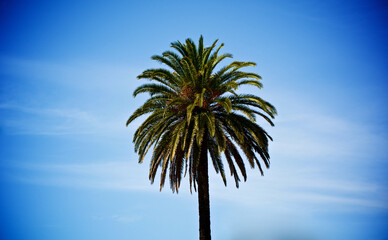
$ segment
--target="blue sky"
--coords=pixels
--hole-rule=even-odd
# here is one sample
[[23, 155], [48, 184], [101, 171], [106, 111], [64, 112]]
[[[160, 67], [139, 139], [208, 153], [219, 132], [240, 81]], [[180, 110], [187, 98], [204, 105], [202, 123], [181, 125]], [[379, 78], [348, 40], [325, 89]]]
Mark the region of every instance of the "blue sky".
[[379, 1], [108, 1], [1, 1], [0, 6], [0, 212], [0, 239], [41, 239], [145, 239], [198, 239], [197, 196], [189, 193], [187, 178], [178, 195], [166, 188], [160, 193], [157, 184], [151, 186], [148, 180], [148, 163], [139, 165], [133, 149], [132, 135], [140, 120], [126, 129], [125, 124], [128, 117], [144, 100], [147, 96], [132, 97], [133, 90], [142, 83], [135, 78], [145, 69], [158, 66], [149, 58], [168, 49], [171, 42], [189, 37], [196, 41], [202, 33], [207, 45], [217, 39], [226, 44], [222, 51], [232, 53], [235, 60], [254, 61], [259, 65], [251, 70], [263, 76], [263, 90], [240, 89], [259, 95], [276, 106], [279, 112], [273, 128], [261, 122], [275, 140], [270, 144], [271, 166], [263, 178], [255, 169], [249, 171], [248, 180], [236, 190], [230, 177], [228, 187], [224, 187], [220, 177], [210, 170], [211, 222], [213, 239], [237, 240], [242, 239], [285, 240], [388, 239], [388, 122], [387, 105], [388, 7]]

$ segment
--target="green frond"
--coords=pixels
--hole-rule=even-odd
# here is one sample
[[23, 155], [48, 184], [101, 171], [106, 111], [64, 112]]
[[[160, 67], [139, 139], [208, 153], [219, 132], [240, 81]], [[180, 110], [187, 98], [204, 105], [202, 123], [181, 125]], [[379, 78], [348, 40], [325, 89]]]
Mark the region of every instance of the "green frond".
[[206, 125], [208, 130], [211, 137], [214, 137], [215, 133], [215, 117], [213, 113], [209, 112], [205, 113], [202, 115], [205, 117], [206, 121]]
[[257, 114], [258, 112], [251, 109], [243, 105], [233, 104], [232, 107], [233, 110], [241, 111], [245, 116], [249, 118], [250, 121], [255, 122], [256, 120], [256, 118], [254, 114], [256, 113]]
[[199, 95], [198, 97], [197, 95], [194, 101], [194, 102], [187, 106], [186, 111], [186, 116], [187, 122], [190, 122], [191, 121], [191, 117], [194, 109], [198, 104], [199, 99]]
[[161, 55], [163, 56], [156, 55], [152, 56], [151, 59], [159, 62], [159, 63], [167, 65], [169, 67], [175, 71], [179, 73], [182, 73], [182, 69], [179, 63], [180, 61], [180, 60], [179, 56], [172, 52], [165, 52]]
[[239, 153], [237, 149], [231, 141], [227, 142], [227, 147], [229, 151], [233, 157], [239, 168], [244, 178], [244, 180], [245, 182], [247, 178], [245, 166], [242, 158]]
[[199, 117], [195, 116], [193, 120], [193, 128], [191, 132], [191, 135], [188, 135], [190, 138], [187, 151], [186, 152], [186, 158], [188, 159], [190, 157], [192, 149], [193, 149], [195, 137], [199, 128], [198, 120], [196, 119]]
[[206, 123], [206, 118], [204, 113], [200, 113], [202, 114], [199, 114], [196, 120], [198, 121], [198, 123], [197, 125], [199, 126], [198, 131], [196, 137], [197, 142], [197, 146], [200, 147], [203, 139], [206, 128], [205, 129]]
[[170, 88], [160, 84], [144, 84], [135, 89], [135, 90], [133, 94], [134, 97], [141, 93], [149, 93], [151, 96], [157, 94], [164, 94], [173, 95], [174, 93], [174, 91]]
[[271, 116], [278, 114], [274, 106], [272, 106], [269, 102], [265, 101], [259, 97], [258, 97], [254, 95], [246, 94], [248, 95], [240, 95], [240, 97], [255, 102], [260, 105], [261, 108], [266, 112], [271, 114]]
[[252, 62], [245, 62], [239, 61], [235, 61], [230, 64], [231, 65], [236, 69], [239, 69], [245, 67], [252, 66], [252, 67], [256, 66], [256, 63]]
[[225, 178], [225, 173], [221, 157], [220, 153], [218, 150], [217, 142], [215, 142], [213, 138], [209, 138], [209, 143], [208, 141], [209, 146], [209, 150], [210, 156], [212, 160], [216, 173], [220, 173], [221, 176], [225, 186], [227, 185], [226, 176]]
[[231, 173], [231, 176], [233, 176], [235, 180], [236, 187], [238, 188], [239, 186], [240, 179], [239, 177], [236, 169], [232, 159], [231, 154], [228, 148], [227, 147], [224, 153], [226, 159], [228, 163], [229, 168]]
[[277, 114], [275, 107], [268, 102], [267, 102], [256, 96], [254, 95], [248, 94], [240, 95], [242, 94], [235, 96], [231, 96], [230, 99], [233, 104], [240, 104], [247, 105], [251, 106], [256, 107], [262, 110], [266, 113], [272, 118]]
[[205, 52], [204, 56], [202, 60], [202, 65], [203, 67], [206, 63], [207, 64], [208, 61], [211, 53], [212, 53], [213, 49], [215, 48], [218, 41], [218, 40], [219, 39], [215, 40], [211, 46], [206, 48], [205, 47]]
[[224, 151], [226, 147], [226, 138], [225, 134], [222, 129], [223, 126], [221, 122], [217, 120], [216, 119], [215, 128], [215, 132], [214, 137], [216, 141], [218, 148], [218, 152], [220, 152], [220, 153]]
[[171, 47], [175, 49], [183, 56], [187, 56], [188, 54], [187, 55], [187, 50], [183, 44], [178, 41], [176, 42], [171, 43]]
[[160, 184], [160, 191], [161, 191], [164, 185], [167, 171], [169, 163], [168, 158], [168, 154], [166, 154], [163, 159], [163, 163], [162, 168]]
[[173, 132], [171, 146], [171, 155], [170, 160], [173, 161], [175, 156], [176, 151], [178, 147], [178, 142], [179, 144], [180, 139], [182, 136], [182, 131], [185, 125], [185, 122], [183, 121], [181, 121], [180, 124], [177, 125]]
[[242, 80], [244, 81], [240, 81], [236, 84], [238, 84], [238, 86], [245, 85], [252, 85], [257, 87], [261, 89], [263, 87], [262, 83], [261, 83], [256, 80]]
[[199, 67], [199, 69], [201, 69], [203, 65], [202, 61], [204, 52], [203, 40], [203, 36], [201, 35], [199, 40], [198, 51], [198, 63], [202, 64]]
[[126, 123], [126, 127], [127, 126], [137, 118], [141, 116], [149, 113], [154, 112], [160, 111], [160, 110], [163, 106], [157, 103], [159, 102], [156, 102], [156, 103], [153, 101], [147, 101], [147, 102], [143, 104], [143, 106], [135, 110], [135, 111], [129, 118]]
[[165, 69], [149, 69], [147, 70], [146, 70], [141, 74], [136, 77], [139, 79], [147, 79], [156, 81], [171, 88], [172, 89], [177, 90], [176, 87], [177, 82], [180, 83], [172, 73]]
[[230, 113], [232, 110], [232, 103], [228, 97], [220, 97], [222, 98], [218, 98], [213, 101], [219, 104], [224, 108], [227, 113]]
[[206, 89], [207, 88], [203, 88], [202, 91], [198, 96], [199, 100], [198, 98], [198, 105], [201, 109], [203, 106], [204, 96]]

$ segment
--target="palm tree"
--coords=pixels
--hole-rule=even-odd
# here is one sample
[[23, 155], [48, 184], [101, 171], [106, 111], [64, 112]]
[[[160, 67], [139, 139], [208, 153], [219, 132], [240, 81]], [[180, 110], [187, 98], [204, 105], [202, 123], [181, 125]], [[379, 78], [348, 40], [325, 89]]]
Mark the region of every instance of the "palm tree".
[[263, 172], [259, 157], [267, 168], [269, 167], [268, 139], [272, 139], [263, 128], [256, 123], [256, 116], [261, 117], [273, 126], [271, 119], [276, 115], [276, 108], [258, 96], [250, 94], [239, 94], [235, 92], [241, 85], [251, 85], [258, 88], [262, 88], [261, 77], [255, 73], [240, 71], [244, 67], [255, 66], [255, 63], [235, 61], [224, 67], [217, 67], [221, 61], [227, 58], [232, 58], [232, 54], [218, 54], [223, 44], [216, 48], [217, 40], [209, 47], [204, 47], [202, 35], [197, 46], [191, 39], [187, 39], [185, 43], [177, 42], [171, 43], [171, 47], [178, 52], [166, 51], [161, 55], [152, 56], [152, 59], [166, 65], [169, 69], [160, 68], [145, 70], [137, 79], [150, 79], [151, 83], [143, 84], [134, 91], [134, 97], [141, 93], [149, 93], [150, 98], [130, 116], [127, 122], [127, 126], [135, 119], [144, 115], [149, 115], [135, 132], [133, 141], [141, 164], [149, 149], [153, 146], [149, 175], [149, 180], [153, 183], [159, 167], [161, 169], [160, 191], [163, 187], [168, 170], [172, 192], [178, 192], [183, 174], [189, 173], [190, 191], [198, 189], [200, 240], [211, 240], [210, 227], [209, 190], [208, 173], [208, 155], [210, 155], [215, 171], [220, 174], [225, 185], [227, 184], [223, 161], [221, 157], [222, 152], [238, 188], [240, 180], [237, 167], [241, 173], [245, 182], [247, 177], [243, 158], [240, 153], [244, 154], [251, 168], [257, 167], [263, 176]]

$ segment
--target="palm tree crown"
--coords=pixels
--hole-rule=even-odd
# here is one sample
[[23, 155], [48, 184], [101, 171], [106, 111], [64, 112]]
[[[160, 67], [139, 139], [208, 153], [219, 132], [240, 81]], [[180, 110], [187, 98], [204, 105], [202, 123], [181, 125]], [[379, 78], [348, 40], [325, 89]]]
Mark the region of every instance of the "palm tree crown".
[[151, 83], [143, 84], [134, 91], [133, 95], [136, 96], [141, 93], [150, 93], [150, 98], [130, 116], [127, 122], [127, 126], [135, 119], [143, 115], [149, 115], [135, 132], [133, 141], [141, 164], [149, 149], [153, 146], [149, 175], [149, 179], [153, 183], [159, 167], [161, 168], [161, 175], [160, 190], [164, 185], [168, 170], [172, 191], [178, 191], [183, 173], [189, 173], [190, 183], [190, 191], [197, 186], [198, 180], [200, 159], [209, 153], [216, 172], [220, 174], [226, 186], [226, 180], [224, 166], [221, 156], [223, 154], [238, 188], [240, 179], [237, 169], [238, 168], [245, 181], [247, 177], [245, 165], [241, 152], [245, 155], [251, 168], [258, 167], [259, 171], [263, 174], [260, 158], [266, 167], [269, 168], [268, 138], [272, 140], [265, 130], [256, 123], [256, 117], [261, 117], [273, 126], [271, 119], [276, 115], [276, 108], [258, 96], [250, 94], [240, 94], [235, 91], [242, 85], [251, 85], [258, 88], [262, 88], [261, 77], [255, 73], [240, 71], [245, 67], [256, 65], [252, 62], [246, 62], [234, 61], [226, 66], [217, 68], [220, 62], [227, 58], [232, 58], [232, 54], [218, 54], [223, 45], [217, 46], [217, 40], [209, 47], [204, 47], [202, 35], [197, 46], [190, 38], [184, 43], [177, 41], [170, 46], [178, 52], [166, 51], [161, 55], [152, 56], [152, 59], [164, 64], [168, 69], [162, 68], [145, 70], [137, 79], [150, 79]]

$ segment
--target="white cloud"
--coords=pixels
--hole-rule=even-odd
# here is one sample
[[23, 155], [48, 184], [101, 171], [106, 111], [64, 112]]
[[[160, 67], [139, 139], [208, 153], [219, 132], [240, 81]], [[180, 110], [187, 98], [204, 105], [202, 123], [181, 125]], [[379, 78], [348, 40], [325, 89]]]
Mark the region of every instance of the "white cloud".
[[[131, 124], [132, 128], [125, 128], [125, 123], [129, 116], [130, 112], [133, 112], [140, 98], [132, 100], [131, 90], [135, 89], [132, 84], [139, 85], [135, 78], [141, 71], [122, 63], [103, 63], [88, 61], [54, 62], [6, 57], [0, 57], [0, 72], [6, 76], [17, 76], [20, 81], [31, 81], [35, 86], [39, 85], [43, 89], [50, 83], [54, 85], [56, 89], [60, 89], [61, 98], [52, 97], [48, 102], [45, 98], [40, 98], [27, 90], [19, 89], [33, 95], [26, 99], [20, 94], [0, 103], [0, 110], [9, 111], [16, 114], [4, 113], [0, 123], [4, 131], [11, 134], [27, 134], [50, 135], [75, 134], [117, 134], [126, 130], [132, 131], [134, 127], [140, 125], [139, 120]], [[35, 101], [29, 101], [32, 96]], [[16, 84], [17, 89], [22, 87]]]
[[129, 162], [119, 161], [115, 161], [111, 162], [90, 163], [76, 164], [59, 164], [43, 163], [39, 164], [23, 163], [11, 163], [5, 166], [18, 170], [16, 174], [10, 175], [6, 175], [9, 179], [26, 183], [59, 187], [84, 188], [107, 190], [127, 191], [132, 190], [137, 190], [148, 191], [152, 189], [148, 181], [146, 169], [136, 166], [136, 171], [134, 164], [138, 165], [136, 161]]
[[376, 183], [368, 183], [358, 180], [351, 181], [342, 179], [339, 177], [329, 180], [321, 176], [315, 177], [310, 176], [306, 179], [299, 175], [291, 175], [283, 172], [279, 172], [274, 176], [270, 176], [263, 177], [252, 174], [249, 176], [247, 182], [241, 183], [239, 189], [235, 189], [234, 183], [230, 180], [227, 188], [224, 187], [220, 181], [218, 176], [211, 178], [211, 193], [212, 199], [220, 200], [228, 202], [234, 202], [239, 204], [248, 206], [252, 209], [273, 209], [278, 212], [294, 212], [305, 211], [310, 214], [317, 211], [322, 212], [327, 211], [328, 209], [337, 211], [350, 211], [354, 212], [361, 211], [369, 211], [373, 209], [377, 210], [381, 209], [388, 210], [388, 190], [386, 187]]
[[340, 117], [331, 116], [322, 112], [318, 112], [314, 114], [292, 114], [279, 117], [276, 127], [271, 130], [275, 139], [270, 143], [272, 152], [281, 153], [282, 156], [307, 158], [316, 157], [339, 157], [370, 156], [371, 151], [375, 155], [387, 155], [387, 150], [384, 146], [388, 144], [387, 139], [383, 136], [378, 128], [371, 125], [362, 124], [354, 120], [350, 121]]
[[2, 128], [10, 134], [56, 135], [79, 134], [117, 134], [130, 130], [125, 128], [125, 121], [127, 117], [127, 114], [119, 114], [111, 116], [103, 116], [99, 113], [94, 113], [87, 111], [74, 108], [44, 108], [28, 107], [16, 104], [8, 103], [0, 103], [0, 111], [3, 110], [16, 112], [23, 117], [15, 117], [4, 115], [3, 119], [0, 121]]
[[132, 223], [140, 220], [141, 218], [140, 216], [136, 215], [128, 215], [118, 214], [115, 214], [111, 215], [104, 215], [92, 216], [92, 220], [97, 221], [113, 221], [121, 223]]
[[[218, 175], [210, 173], [211, 198], [216, 201], [223, 201], [232, 202], [256, 208], [268, 207], [272, 209], [275, 205], [278, 210], [285, 211], [294, 211], [298, 209], [323, 210], [328, 207], [337, 209], [342, 211], [351, 210], [363, 211], [370, 208], [379, 209], [388, 209], [388, 189], [384, 186], [374, 183], [363, 182], [359, 180], [351, 181], [338, 178], [329, 180], [321, 176], [309, 175], [293, 175], [286, 172], [279, 171], [274, 174], [264, 177], [252, 173], [246, 183], [242, 183], [239, 189], [235, 189], [234, 183], [229, 178], [228, 187], [224, 187]], [[143, 191], [159, 193], [158, 181], [153, 185], [149, 184], [147, 166], [138, 164], [134, 161], [114, 161], [110, 162], [69, 164], [49, 164], [45, 163], [37, 164], [9, 164], [2, 167], [17, 169], [12, 174], [5, 175], [8, 179], [28, 184], [34, 184], [46, 186], [95, 189], [114, 191]], [[189, 197], [188, 178], [183, 178], [179, 195]], [[163, 191], [164, 194], [171, 194], [168, 181]]]
[[135, 80], [140, 71], [128, 65], [121, 63], [100, 63], [102, 62], [76, 60], [59, 62], [52, 62], [33, 59], [25, 59], [1, 56], [0, 59], [0, 70], [3, 74], [22, 77], [26, 80], [38, 80], [42, 83], [47, 82], [57, 83], [75, 88], [81, 88], [91, 90], [101, 89], [105, 91], [117, 91], [117, 89], [128, 89], [129, 83]]

